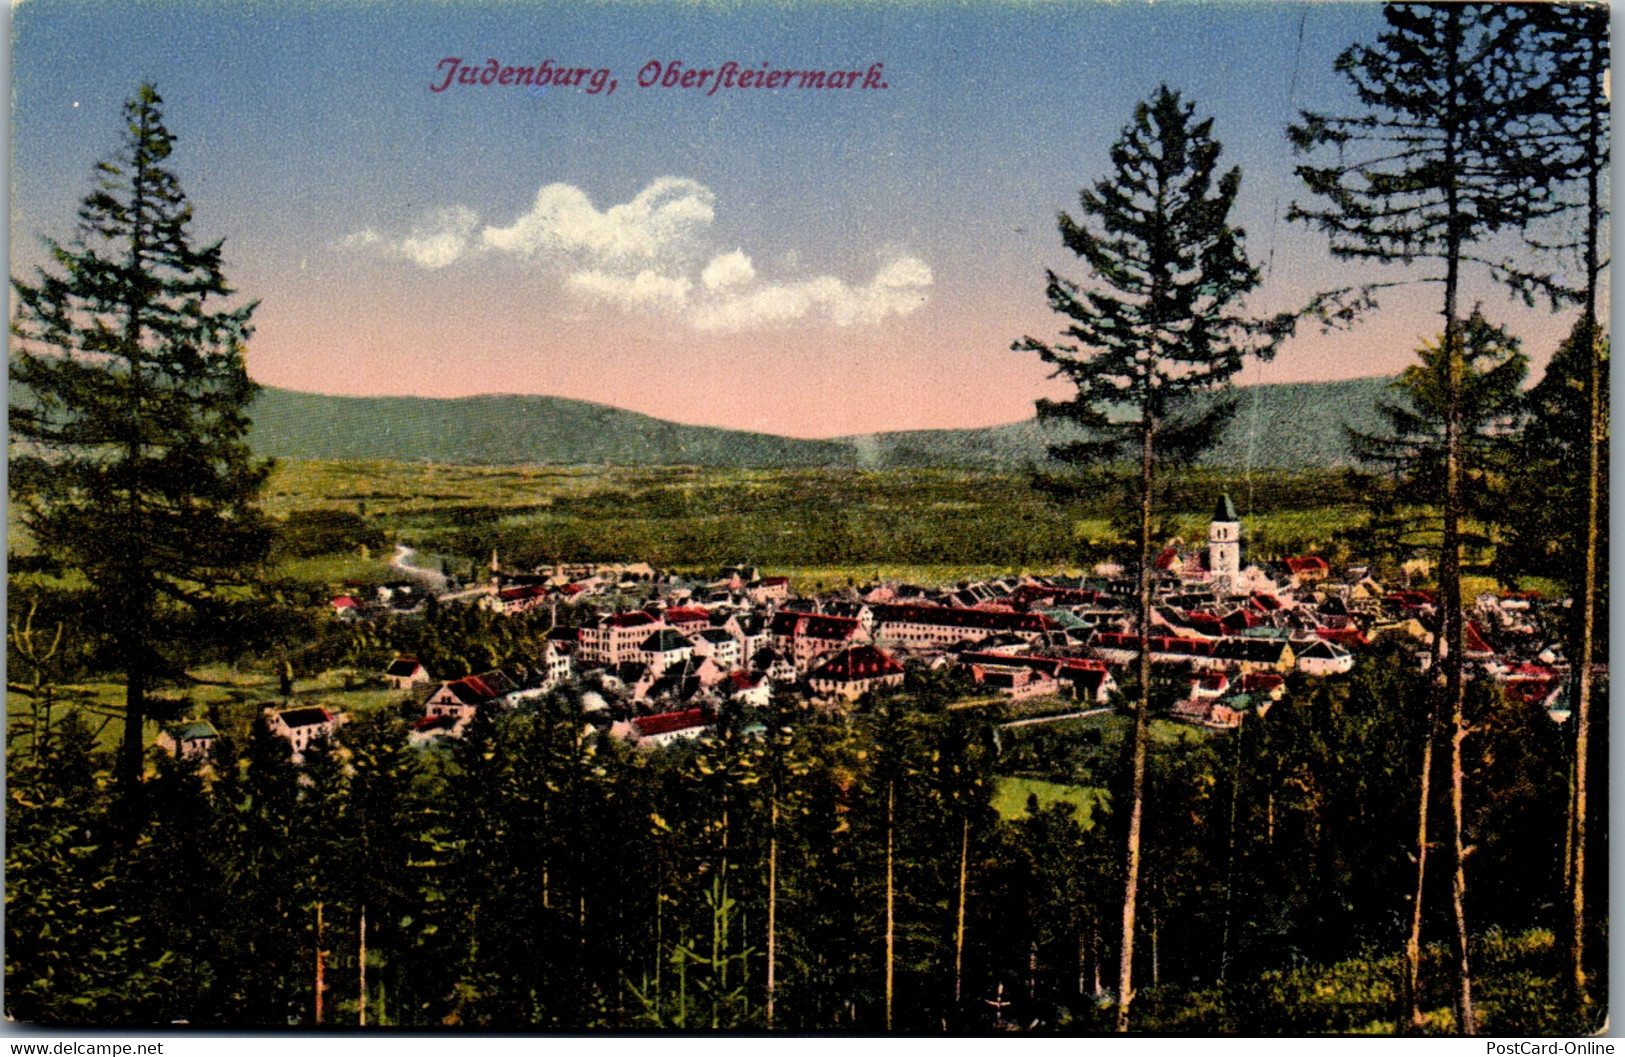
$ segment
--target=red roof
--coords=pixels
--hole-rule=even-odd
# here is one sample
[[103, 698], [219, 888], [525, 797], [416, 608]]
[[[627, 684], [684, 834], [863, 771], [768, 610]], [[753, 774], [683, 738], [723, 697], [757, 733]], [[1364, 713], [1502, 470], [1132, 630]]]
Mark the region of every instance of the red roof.
[[1025, 584], [1016, 589], [1010, 596], [1010, 601], [1019, 607], [1028, 606], [1037, 601], [1043, 600], [1059, 606], [1086, 605], [1099, 601], [1099, 593], [1093, 590], [1064, 588]]
[[[1150, 639], [1150, 651], [1154, 653], [1211, 656], [1213, 644], [1206, 640], [1155, 636]], [[1095, 647], [1111, 649], [1139, 650], [1141, 641], [1138, 636], [1114, 632], [1098, 632], [1090, 644]]]
[[549, 589], [544, 585], [525, 585], [517, 587], [509, 588], [499, 591], [498, 596], [502, 601], [513, 601], [529, 597], [537, 597], [544, 596]]
[[854, 682], [903, 674], [905, 669], [881, 649], [871, 645], [861, 645], [843, 651], [823, 664], [809, 676], [809, 680], [826, 680], [838, 682]]
[[1282, 608], [1281, 604], [1278, 599], [1273, 596], [1261, 593], [1254, 593], [1251, 598], [1252, 605], [1264, 612], [1273, 612]]
[[398, 656], [390, 665], [386, 671], [386, 675], [398, 677], [409, 677], [422, 670], [422, 666], [416, 657], [408, 656]]
[[678, 607], [667, 610], [664, 615], [667, 622], [671, 624], [702, 621], [709, 622], [710, 616], [709, 611], [700, 607]]
[[861, 627], [858, 619], [842, 617], [789, 611], [775, 614], [769, 631], [772, 635], [784, 637], [821, 639], [835, 641], [844, 641], [851, 638]]
[[1357, 627], [1332, 628], [1316, 627], [1316, 633], [1319, 638], [1325, 641], [1346, 647], [1361, 647], [1369, 645], [1369, 641], [1363, 632]]
[[1318, 556], [1310, 556], [1306, 557], [1289, 557], [1284, 561], [1291, 573], [1300, 575], [1305, 573], [1316, 574], [1324, 576], [1329, 574], [1329, 567], [1326, 561]]
[[604, 627], [621, 628], [632, 628], [645, 626], [656, 622], [655, 618], [645, 612], [637, 611], [617, 614], [604, 618], [602, 623]]
[[874, 606], [876, 623], [909, 623], [961, 628], [987, 632], [1000, 631], [1043, 632], [1060, 626], [1043, 614], [1000, 612], [976, 609], [902, 604]]
[[1105, 672], [1106, 668], [1104, 662], [1092, 658], [1054, 657], [1038, 657], [1026, 655], [1012, 655], [977, 652], [967, 652], [961, 658], [962, 665], [985, 664], [1024, 667], [1058, 677], [1062, 672], [1095, 671]]
[[280, 712], [279, 717], [284, 726], [290, 728], [319, 725], [331, 722], [333, 717], [325, 708], [317, 707], [302, 707]]
[[759, 673], [750, 673], [743, 671], [733, 671], [728, 677], [735, 691], [746, 691], [752, 689], [761, 684], [765, 677]]
[[683, 730], [706, 725], [708, 721], [704, 709], [695, 708], [675, 712], [665, 713], [635, 719], [631, 722], [639, 736], [644, 737]]
[[1243, 693], [1260, 692], [1270, 692], [1284, 685], [1284, 677], [1276, 673], [1253, 672], [1242, 675], [1240, 682], [1240, 688]]
[[334, 608], [347, 608], [356, 607], [358, 604], [356, 600], [349, 596], [339, 596], [332, 599], [330, 603]]

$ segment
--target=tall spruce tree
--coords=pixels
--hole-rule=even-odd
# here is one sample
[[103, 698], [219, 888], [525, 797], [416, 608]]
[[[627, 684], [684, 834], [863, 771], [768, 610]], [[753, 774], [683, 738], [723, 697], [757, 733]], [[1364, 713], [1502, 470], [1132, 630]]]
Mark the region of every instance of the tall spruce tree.
[[[1581, 464], [1586, 474], [1579, 490], [1586, 517], [1578, 535], [1582, 542], [1565, 577], [1577, 602], [1577, 616], [1571, 637], [1574, 666], [1573, 702], [1575, 749], [1569, 824], [1572, 849], [1566, 881], [1569, 899], [1569, 979], [1580, 1010], [1589, 1005], [1586, 968], [1586, 891], [1591, 707], [1598, 641], [1597, 620], [1606, 583], [1607, 435], [1608, 343], [1599, 319], [1599, 295], [1603, 268], [1611, 107], [1608, 90], [1610, 65], [1609, 10], [1603, 3], [1537, 5], [1526, 9], [1545, 52], [1554, 57], [1553, 103], [1545, 120], [1555, 147], [1567, 162], [1566, 236], [1540, 247], [1579, 255], [1583, 280], [1574, 288], [1547, 291], [1579, 303], [1582, 310], [1576, 329], [1547, 372], [1552, 375], [1561, 360], [1580, 359], [1582, 367], [1578, 381], [1585, 413], [1576, 421], [1553, 415], [1539, 423], [1550, 441], [1557, 432], [1569, 432], [1584, 461], [1556, 464], [1566, 477]], [[1556, 410], [1567, 402], [1553, 391], [1574, 381], [1559, 371], [1559, 381], [1537, 397], [1536, 410]]]
[[108, 639], [126, 682], [125, 731], [117, 768], [127, 806], [135, 802], [141, 771], [148, 692], [157, 677], [178, 664], [171, 648], [189, 617], [193, 633], [211, 634], [230, 627], [236, 590], [267, 551], [271, 533], [253, 504], [270, 464], [253, 460], [245, 441], [248, 405], [257, 390], [242, 364], [254, 304], [219, 308], [231, 294], [223, 273], [221, 244], [194, 245], [191, 208], [175, 176], [163, 166], [174, 146], [154, 87], [145, 84], [125, 107], [126, 128], [120, 150], [96, 167], [96, 187], [81, 203], [77, 238], [67, 245], [47, 241], [56, 270], [40, 269], [35, 283], [14, 279], [10, 491], [27, 531], [41, 550], [83, 575], [89, 589], [85, 611]]
[[[1323, 205], [1293, 205], [1288, 215], [1326, 231], [1334, 256], [1394, 263], [1437, 262], [1438, 269], [1423, 280], [1442, 284], [1443, 464], [1436, 501], [1443, 512], [1438, 568], [1441, 626], [1436, 648], [1442, 674], [1440, 713], [1449, 715], [1452, 820], [1462, 819], [1462, 741], [1469, 735], [1463, 715], [1463, 614], [1460, 573], [1463, 497], [1463, 317], [1460, 307], [1464, 268], [1479, 260], [1495, 269], [1488, 241], [1503, 231], [1518, 230], [1559, 209], [1555, 188], [1563, 173], [1563, 159], [1553, 154], [1541, 123], [1551, 107], [1550, 71], [1534, 60], [1529, 24], [1508, 4], [1390, 4], [1383, 10], [1387, 28], [1374, 44], [1355, 44], [1339, 56], [1335, 67], [1347, 76], [1364, 110], [1348, 117], [1306, 112], [1287, 133], [1295, 150], [1331, 153], [1331, 163], [1298, 165], [1298, 174]], [[1459, 824], [1452, 824], [1458, 1025], [1468, 1035], [1476, 1031], [1466, 940], [1464, 843]], [[1419, 813], [1417, 904], [1426, 867], [1430, 742], [1425, 747]], [[1420, 958], [1419, 913], [1414, 913], [1406, 960], [1414, 1021], [1421, 1018], [1415, 999]]]
[[1065, 342], [1047, 343], [1027, 336], [1012, 348], [1036, 353], [1077, 390], [1071, 400], [1038, 402], [1039, 418], [1083, 427], [1086, 438], [1051, 447], [1051, 456], [1067, 464], [1084, 465], [1130, 458], [1138, 460], [1138, 632], [1142, 642], [1133, 737], [1119, 971], [1117, 1029], [1127, 1031], [1131, 1006], [1151, 685], [1151, 660], [1143, 645], [1150, 637], [1153, 497], [1158, 466], [1188, 460], [1212, 443], [1234, 410], [1234, 401], [1212, 396], [1238, 372], [1248, 354], [1269, 355], [1282, 334], [1280, 325], [1262, 326], [1242, 313], [1241, 299], [1259, 284], [1259, 273], [1246, 258], [1242, 231], [1228, 220], [1240, 186], [1240, 169], [1219, 170], [1220, 145], [1211, 134], [1212, 120], [1195, 120], [1194, 107], [1164, 85], [1137, 109], [1111, 152], [1113, 172], [1080, 193], [1082, 218], [1058, 217], [1062, 241], [1087, 264], [1092, 278], [1082, 285], [1049, 271], [1047, 294], [1052, 309], [1066, 317]]

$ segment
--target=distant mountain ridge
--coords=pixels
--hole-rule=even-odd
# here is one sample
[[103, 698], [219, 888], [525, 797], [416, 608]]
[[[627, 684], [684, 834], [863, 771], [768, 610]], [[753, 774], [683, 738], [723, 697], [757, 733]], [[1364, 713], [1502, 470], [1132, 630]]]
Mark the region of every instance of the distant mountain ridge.
[[[1388, 376], [1326, 382], [1269, 384], [1238, 388], [1239, 410], [1218, 443], [1198, 460], [1200, 465], [1217, 467], [1330, 468], [1354, 466], [1356, 461], [1348, 443], [1348, 429], [1369, 434], [1384, 432], [1385, 425], [1376, 408], [1380, 400], [1393, 396]], [[1066, 440], [1079, 432], [1062, 425], [1046, 425], [1032, 419], [979, 429], [903, 431], [840, 438], [856, 445], [862, 467], [917, 466], [959, 466], [991, 469], [1012, 468], [1045, 461], [1045, 446]]]
[[[1015, 469], [1046, 461], [1045, 445], [1066, 437], [1066, 429], [1042, 426], [1033, 419], [987, 428], [883, 432], [818, 441], [675, 423], [601, 404], [550, 396], [484, 396], [449, 398], [328, 396], [267, 387], [255, 398], [250, 444], [262, 456], [301, 459], [381, 459], [481, 465], [527, 464], [646, 466], [690, 465], [725, 468], [920, 468]], [[1201, 460], [1204, 465], [1326, 469], [1354, 464], [1345, 430], [1378, 431], [1382, 426], [1375, 407], [1391, 382], [1386, 378], [1242, 387], [1239, 412], [1222, 441]]]

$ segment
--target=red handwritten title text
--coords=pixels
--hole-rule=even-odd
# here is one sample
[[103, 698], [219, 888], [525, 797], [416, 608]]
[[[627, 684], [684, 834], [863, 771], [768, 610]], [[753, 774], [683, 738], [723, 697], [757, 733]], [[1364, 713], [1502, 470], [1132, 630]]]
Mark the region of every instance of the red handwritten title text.
[[[642, 88], [689, 89], [711, 97], [721, 90], [762, 88], [769, 89], [888, 89], [883, 63], [875, 62], [865, 68], [805, 70], [778, 68], [765, 61], [752, 68], [730, 60], [713, 68], [691, 67], [678, 60], [666, 61], [650, 60], [639, 69], [635, 83]], [[429, 89], [439, 94], [454, 85], [524, 87], [540, 92], [553, 87], [579, 90], [590, 95], [613, 94], [618, 84], [608, 67], [576, 67], [545, 60], [536, 66], [509, 66], [493, 58], [470, 63], [454, 56], [440, 60]]]

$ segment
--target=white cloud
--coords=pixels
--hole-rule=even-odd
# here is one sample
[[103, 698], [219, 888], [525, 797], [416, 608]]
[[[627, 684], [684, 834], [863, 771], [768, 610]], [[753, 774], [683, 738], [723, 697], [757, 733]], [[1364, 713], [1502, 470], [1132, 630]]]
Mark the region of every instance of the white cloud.
[[756, 275], [755, 269], [750, 258], [741, 251], [737, 250], [731, 253], [717, 256], [708, 264], [702, 273], [701, 280], [707, 290], [718, 290], [723, 288], [753, 281]]
[[[662, 176], [627, 202], [600, 211], [583, 190], [560, 182], [541, 187], [528, 211], [504, 227], [484, 226], [473, 211], [460, 206], [439, 211], [401, 240], [393, 240], [369, 228], [346, 237], [342, 245], [403, 257], [425, 268], [438, 269], [479, 253], [494, 252], [547, 266], [575, 296], [626, 312], [653, 312], [673, 316], [700, 330], [735, 331], [815, 319], [839, 326], [872, 325], [892, 315], [908, 315], [926, 302], [934, 279], [930, 266], [916, 257], [901, 255], [890, 259], [868, 283], [857, 287], [829, 274], [796, 281], [761, 279], [751, 257], [741, 249], [711, 255], [705, 266], [706, 235], [715, 217], [715, 195], [691, 179]], [[793, 268], [794, 250], [785, 258]]]
[[584, 191], [562, 182], [548, 185], [540, 189], [530, 210], [506, 228], [488, 227], [483, 232], [484, 243], [490, 247], [532, 258], [553, 253], [580, 255], [598, 264], [652, 259], [663, 254], [688, 249], [714, 218], [714, 194], [693, 180], [665, 177], [654, 181], [629, 202], [599, 212]]
[[811, 317], [822, 317], [839, 326], [877, 323], [888, 316], [909, 314], [925, 303], [933, 277], [929, 266], [915, 257], [901, 257], [885, 265], [869, 284], [857, 288], [828, 275], [801, 282], [762, 283], [746, 288], [729, 286], [721, 295], [697, 300], [688, 311], [689, 320], [697, 329], [735, 331], [759, 326], [783, 324]]
[[633, 275], [622, 275], [589, 268], [572, 274], [567, 279], [567, 286], [579, 294], [629, 310], [648, 308], [667, 310], [680, 310], [687, 304], [692, 284], [688, 278], [665, 276], [647, 268]]
[[391, 256], [403, 257], [425, 268], [438, 269], [450, 265], [468, 254], [473, 249], [472, 236], [480, 218], [473, 211], [463, 207], [452, 207], [434, 212], [406, 236], [398, 240], [392, 240], [369, 228], [346, 236], [340, 243], [348, 248], [368, 249]]

